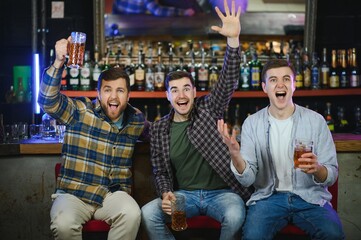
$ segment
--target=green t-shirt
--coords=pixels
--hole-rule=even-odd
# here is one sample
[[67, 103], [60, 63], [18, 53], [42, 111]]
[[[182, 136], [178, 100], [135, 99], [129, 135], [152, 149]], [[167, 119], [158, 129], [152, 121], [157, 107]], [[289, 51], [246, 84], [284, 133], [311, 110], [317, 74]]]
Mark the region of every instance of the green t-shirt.
[[219, 176], [191, 143], [188, 138], [187, 133], [187, 128], [189, 121], [183, 122], [173, 122], [171, 125], [170, 154], [171, 161], [177, 182], [180, 189], [189, 190], [203, 189], [210, 190], [228, 188], [227, 184]]

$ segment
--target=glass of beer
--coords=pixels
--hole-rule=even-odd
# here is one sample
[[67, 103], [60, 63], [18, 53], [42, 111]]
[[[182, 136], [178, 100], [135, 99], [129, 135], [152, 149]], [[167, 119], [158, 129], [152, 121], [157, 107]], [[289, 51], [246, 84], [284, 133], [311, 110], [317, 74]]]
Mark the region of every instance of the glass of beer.
[[171, 202], [171, 210], [172, 208], [171, 221], [172, 221], [171, 228], [175, 231], [181, 231], [186, 229], [187, 227], [186, 217], [185, 206], [186, 205], [185, 202], [186, 200], [184, 195], [179, 194], [175, 194], [176, 199]]
[[[302, 139], [295, 139], [294, 146], [294, 168], [298, 168], [300, 164], [298, 160], [304, 153], [312, 152], [313, 150], [313, 142], [312, 140]], [[303, 163], [301, 165], [303, 164], [306, 165], [310, 163]]]
[[81, 32], [72, 32], [71, 35], [71, 42], [68, 49], [68, 54], [69, 56], [67, 66], [71, 68], [75, 68], [80, 69], [83, 65], [84, 54], [85, 48], [86, 38], [86, 34]]

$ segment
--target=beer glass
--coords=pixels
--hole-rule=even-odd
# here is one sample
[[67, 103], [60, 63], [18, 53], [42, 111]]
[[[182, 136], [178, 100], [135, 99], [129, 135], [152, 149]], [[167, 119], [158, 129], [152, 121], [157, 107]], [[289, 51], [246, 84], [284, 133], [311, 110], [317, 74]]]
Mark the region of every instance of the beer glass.
[[186, 200], [184, 195], [179, 194], [175, 194], [176, 199], [171, 202], [171, 210], [172, 208], [171, 221], [172, 221], [171, 228], [175, 231], [181, 231], [186, 229], [187, 227], [186, 217], [185, 206], [186, 205], [185, 202]]
[[[298, 168], [300, 164], [298, 160], [301, 156], [301, 155], [305, 153], [312, 152], [313, 150], [313, 142], [312, 140], [304, 139], [295, 139], [294, 146], [294, 168]], [[309, 163], [303, 163], [302, 164], [306, 165]]]
[[80, 69], [83, 65], [84, 54], [85, 48], [86, 38], [86, 34], [81, 32], [72, 32], [71, 35], [71, 42], [68, 49], [68, 54], [69, 56], [67, 66], [71, 68], [75, 68]]
[[66, 126], [64, 125], [56, 125], [58, 138], [59, 139], [59, 143], [63, 143], [65, 131], [66, 130]]

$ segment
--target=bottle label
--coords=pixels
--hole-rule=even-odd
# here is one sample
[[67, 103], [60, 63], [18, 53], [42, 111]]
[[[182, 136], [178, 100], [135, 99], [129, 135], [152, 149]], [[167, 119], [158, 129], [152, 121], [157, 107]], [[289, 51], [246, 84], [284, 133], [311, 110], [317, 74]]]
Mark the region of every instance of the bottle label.
[[154, 91], [154, 73], [146, 73], [146, 91]]
[[86, 67], [83, 67], [80, 72], [82, 78], [89, 78], [90, 76], [90, 69]]
[[89, 86], [90, 84], [90, 79], [84, 79], [82, 78], [80, 82], [81, 85]]
[[310, 69], [306, 69], [304, 72], [304, 87], [310, 87], [311, 85], [311, 73]]
[[165, 76], [164, 72], [155, 72], [155, 87], [158, 88], [163, 88], [164, 84], [164, 78]]
[[302, 88], [303, 86], [303, 78], [302, 74], [297, 74], [296, 77], [296, 88]]
[[136, 69], [135, 72], [135, 77], [136, 81], [143, 81], [145, 76], [145, 72], [144, 69]]
[[130, 74], [129, 77], [130, 81], [130, 85], [131, 87], [134, 86], [135, 82], [135, 77], [134, 73], [132, 74]]
[[203, 68], [199, 69], [198, 74], [198, 80], [201, 81], [208, 81], [208, 70], [206, 69], [201, 69]]
[[70, 78], [70, 85], [78, 85], [79, 83], [79, 79], [77, 78]]
[[359, 87], [360, 83], [360, 76], [358, 75], [351, 75], [350, 78], [350, 86], [353, 87]]
[[330, 86], [331, 88], [335, 88], [339, 87], [339, 77], [337, 76], [330, 76]]
[[315, 87], [319, 87], [319, 72], [318, 68], [313, 68], [312, 71], [311, 78], [312, 76], [311, 82], [312, 80], [312, 86]]
[[95, 71], [94, 69], [93, 76], [93, 81], [98, 81], [98, 79], [100, 75], [101, 72], [99, 71]]
[[259, 87], [260, 85], [260, 68], [258, 67], [253, 67], [251, 71], [251, 75], [252, 79], [251, 84], [252, 82], [252, 87]]
[[78, 77], [79, 73], [79, 69], [75, 68], [70, 68], [70, 69], [69, 73], [72, 78], [74, 78]]

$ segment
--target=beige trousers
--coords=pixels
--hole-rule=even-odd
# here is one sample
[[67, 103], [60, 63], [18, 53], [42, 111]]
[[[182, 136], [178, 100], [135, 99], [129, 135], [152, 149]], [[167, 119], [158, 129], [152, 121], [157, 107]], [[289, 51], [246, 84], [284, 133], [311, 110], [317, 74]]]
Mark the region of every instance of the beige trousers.
[[128, 194], [122, 191], [115, 191], [117, 192], [107, 194], [103, 202], [103, 206], [98, 208], [84, 202], [78, 198], [70, 194], [62, 194], [57, 193], [52, 195], [53, 203], [50, 213], [51, 223], [50, 227], [56, 240], [82, 240], [82, 224], [91, 219], [103, 220], [111, 226], [108, 236], [108, 240], [133, 240], [136, 238], [141, 219], [141, 212], [139, 207], [135, 200]]

